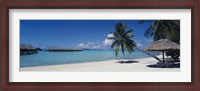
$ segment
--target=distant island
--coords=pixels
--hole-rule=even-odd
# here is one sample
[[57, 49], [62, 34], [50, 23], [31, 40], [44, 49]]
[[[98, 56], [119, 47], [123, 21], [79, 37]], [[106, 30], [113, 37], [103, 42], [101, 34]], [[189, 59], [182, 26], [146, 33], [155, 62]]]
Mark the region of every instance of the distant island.
[[53, 52], [61, 52], [74, 51], [82, 51], [82, 49], [78, 48], [50, 48], [46, 51]]

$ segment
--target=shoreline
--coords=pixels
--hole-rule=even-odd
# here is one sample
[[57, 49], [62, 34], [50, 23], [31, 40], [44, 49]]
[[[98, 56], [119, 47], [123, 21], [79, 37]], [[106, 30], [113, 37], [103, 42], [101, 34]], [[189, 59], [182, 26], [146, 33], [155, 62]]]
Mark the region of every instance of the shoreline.
[[[76, 63], [69, 63], [59, 64], [45, 65], [31, 66], [19, 67], [21, 68], [25, 68], [34, 67], [38, 67], [51, 66], [61, 65], [65, 65], [69, 64], [67, 65], [78, 64], [91, 63], [103, 62], [112, 61], [128, 60], [137, 60], [141, 59], [152, 58], [150, 57], [143, 57], [134, 59], [133, 58], [127, 59], [116, 59], [102, 60], [92, 61], [88, 61]], [[160, 56], [162, 55], [158, 55], [158, 57]]]
[[[22, 67], [20, 67], [20, 72], [35, 71], [56, 71], [73, 72], [150, 72], [165, 71], [169, 72], [173, 71], [180, 71], [180, 68], [153, 68], [147, 67], [147, 65], [154, 64], [158, 62], [157, 60], [151, 57], [147, 57], [145, 58], [132, 59], [128, 59], [110, 60], [99, 61], [91, 62], [76, 63], [66, 64], [50, 65], [40, 66]], [[121, 60], [126, 61], [133, 61], [133, 63], [118, 63], [118, 61], [123, 61]], [[157, 56], [160, 58], [161, 58], [161, 55]]]

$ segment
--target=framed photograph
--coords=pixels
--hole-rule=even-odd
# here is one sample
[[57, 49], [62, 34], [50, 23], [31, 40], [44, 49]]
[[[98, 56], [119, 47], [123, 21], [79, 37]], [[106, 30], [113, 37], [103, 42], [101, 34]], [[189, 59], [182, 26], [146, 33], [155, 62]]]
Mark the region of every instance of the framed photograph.
[[199, 7], [198, 0], [188, 1], [190, 0], [180, 1], [125, 1], [120, 0], [114, 1], [88, 1], [72, 1], [67, 1], [2, 1], [1, 4], [1, 77], [2, 90], [24, 90], [28, 89], [35, 90], [95, 90], [120, 90], [143, 91], [183, 91], [200, 91], [199, 70], [199, 29]]

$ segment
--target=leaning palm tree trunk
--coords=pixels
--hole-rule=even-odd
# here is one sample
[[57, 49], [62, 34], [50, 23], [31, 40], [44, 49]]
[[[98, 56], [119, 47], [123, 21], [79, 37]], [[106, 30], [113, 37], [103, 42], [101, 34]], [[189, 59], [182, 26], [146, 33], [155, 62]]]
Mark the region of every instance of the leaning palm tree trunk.
[[162, 60], [157, 57], [156, 56], [149, 53], [137, 47], [135, 48], [145, 53], [154, 58], [160, 62], [162, 62]]

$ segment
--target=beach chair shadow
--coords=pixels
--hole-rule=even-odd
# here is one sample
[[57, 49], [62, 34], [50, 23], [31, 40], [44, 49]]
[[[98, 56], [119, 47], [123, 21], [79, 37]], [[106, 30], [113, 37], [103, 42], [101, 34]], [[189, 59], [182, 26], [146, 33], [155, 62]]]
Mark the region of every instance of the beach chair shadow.
[[163, 63], [161, 62], [159, 62], [155, 64], [147, 65], [147, 67], [154, 68], [180, 68], [180, 61], [167, 61]]

